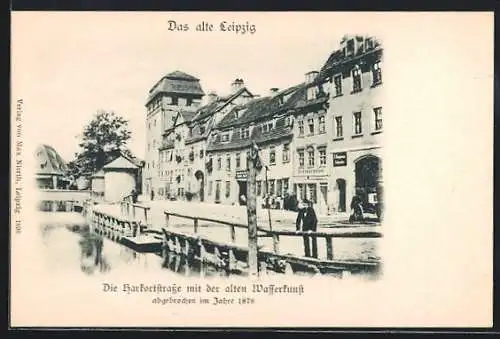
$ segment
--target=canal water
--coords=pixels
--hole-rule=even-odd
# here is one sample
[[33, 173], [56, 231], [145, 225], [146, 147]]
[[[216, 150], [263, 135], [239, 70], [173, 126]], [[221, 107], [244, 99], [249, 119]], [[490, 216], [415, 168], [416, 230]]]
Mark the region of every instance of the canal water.
[[167, 276], [193, 276], [222, 277], [227, 276], [227, 272], [218, 270], [212, 266], [195, 262], [188, 263], [185, 258], [172, 253], [165, 258], [161, 257], [160, 253], [139, 253], [125, 246], [94, 233], [87, 224], [79, 226], [55, 224], [50, 225], [44, 224], [41, 230], [41, 237], [42, 241], [41, 254], [47, 273], [77, 273], [83, 275], [105, 275], [111, 272], [129, 273], [135, 275], [143, 273], [161, 274]]
[[[198, 261], [188, 262], [185, 257], [170, 252], [165, 259], [158, 253], [139, 253], [119, 243], [97, 234], [81, 219], [80, 226], [75, 226], [67, 212], [42, 213], [50, 218], [44, 219], [44, 223], [41, 227], [41, 257], [45, 264], [47, 271], [57, 273], [74, 273], [90, 276], [105, 275], [111, 272], [117, 272], [134, 275], [145, 273], [158, 274], [169, 276], [227, 277], [229, 273], [208, 264], [204, 264]], [[372, 259], [376, 257], [379, 239], [372, 239], [334, 238], [334, 254], [336, 259]], [[200, 224], [198, 233], [207, 237], [230, 242], [230, 233], [228, 228], [217, 225]], [[285, 253], [294, 253], [298, 254], [303, 251], [302, 238], [283, 237], [280, 244], [280, 252]], [[236, 242], [246, 246], [247, 240], [246, 230], [236, 229]], [[258, 240], [263, 249], [272, 249], [272, 240], [268, 238], [262, 238]], [[319, 239], [318, 244], [318, 252], [320, 259], [326, 257], [324, 244]], [[179, 223], [176, 228], [188, 231], [189, 225], [183, 225]], [[54, 217], [58, 222], [50, 222]]]

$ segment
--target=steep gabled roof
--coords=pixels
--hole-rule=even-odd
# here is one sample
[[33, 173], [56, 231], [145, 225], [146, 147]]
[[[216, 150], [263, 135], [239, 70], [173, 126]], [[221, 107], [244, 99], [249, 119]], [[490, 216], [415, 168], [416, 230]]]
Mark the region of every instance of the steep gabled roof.
[[37, 172], [39, 174], [64, 175], [68, 169], [67, 164], [53, 147], [45, 144], [43, 144], [37, 147], [36, 154], [38, 163]]
[[[233, 126], [237, 126], [260, 120], [264, 120], [270, 116], [273, 116], [296, 106], [301, 99], [305, 99], [305, 89], [304, 85], [300, 84], [288, 88], [274, 95], [255, 99], [244, 105], [236, 107], [215, 127], [218, 129], [223, 129]], [[281, 103], [282, 98], [287, 95], [290, 95], [285, 102]]]

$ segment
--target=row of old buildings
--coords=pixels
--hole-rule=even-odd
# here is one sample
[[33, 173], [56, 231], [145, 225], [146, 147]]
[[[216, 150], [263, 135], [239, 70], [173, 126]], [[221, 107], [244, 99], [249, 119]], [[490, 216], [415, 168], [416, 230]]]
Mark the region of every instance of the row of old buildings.
[[255, 141], [259, 147], [265, 167], [257, 176], [257, 194], [262, 197], [265, 193], [278, 198], [292, 193], [312, 201], [319, 212], [324, 214], [348, 210], [351, 198], [355, 193], [366, 201], [379, 198], [382, 190], [381, 151], [383, 124], [382, 72], [383, 68], [382, 46], [375, 38], [364, 36], [345, 36], [320, 70], [307, 72], [304, 81], [284, 89], [272, 88], [267, 96], [259, 96], [246, 87], [243, 79], [233, 80], [230, 95], [220, 96], [214, 93], [205, 94], [198, 78], [178, 70], [162, 77], [149, 91], [146, 106], [147, 141], [145, 163], [143, 170], [143, 192], [154, 192], [155, 199], [180, 199], [204, 201], [225, 204], [237, 204], [246, 193], [246, 160], [250, 145]]

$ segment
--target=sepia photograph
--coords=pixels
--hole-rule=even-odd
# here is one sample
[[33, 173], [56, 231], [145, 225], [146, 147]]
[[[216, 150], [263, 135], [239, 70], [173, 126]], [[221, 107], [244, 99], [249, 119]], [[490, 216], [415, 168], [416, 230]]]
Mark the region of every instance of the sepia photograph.
[[[384, 240], [394, 228], [412, 224], [408, 217], [397, 217], [417, 200], [433, 198], [433, 193], [415, 198], [409, 190], [402, 196], [390, 192], [406, 173], [394, 169], [397, 150], [405, 140], [386, 130], [407, 112], [386, 109], [403, 98], [397, 62], [393, 64], [385, 57], [409, 47], [385, 42], [399, 29], [380, 18], [371, 25], [367, 13], [261, 13], [125, 13], [13, 12], [13, 20], [13, 168], [13, 234], [11, 271], [33, 266], [32, 277], [16, 273], [19, 289], [30, 290], [19, 299], [27, 299], [34, 281], [56, 287], [40, 298], [49, 304], [59, 298], [78, 314], [56, 322], [56, 309], [38, 316], [24, 314], [25, 322], [49, 325], [70, 324], [139, 326], [151, 320], [154, 326], [178, 326], [183, 314], [198, 313], [189, 325], [218, 324], [206, 314], [225, 306], [225, 312], [241, 312], [220, 326], [251, 324], [297, 325], [285, 310], [320, 303], [322, 308], [347, 290], [367, 302], [366, 312], [378, 312], [374, 304], [384, 298], [377, 290], [386, 278], [386, 268], [393, 261], [415, 253], [393, 251]], [[299, 326], [359, 324], [351, 318], [362, 305], [345, 300], [352, 308], [337, 320], [324, 316], [314, 321], [304, 320]], [[102, 309], [120, 310], [114, 319], [103, 317], [83, 307], [88, 300], [100, 300]], [[169, 317], [138, 318], [131, 309], [160, 306]], [[272, 304], [280, 310], [265, 320], [237, 320]], [[24, 306], [18, 301], [15, 308], [21, 320]], [[292, 26], [299, 18], [310, 25]]]

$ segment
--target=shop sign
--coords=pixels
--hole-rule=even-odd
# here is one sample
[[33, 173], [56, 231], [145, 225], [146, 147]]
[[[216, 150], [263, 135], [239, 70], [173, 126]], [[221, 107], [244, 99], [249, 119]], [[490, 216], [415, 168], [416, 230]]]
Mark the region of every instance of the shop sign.
[[333, 165], [334, 167], [347, 166], [347, 156], [346, 152], [340, 152], [338, 153], [333, 153]]
[[240, 171], [236, 171], [236, 180], [246, 181], [247, 180], [248, 174], [247, 170], [238, 170]]

